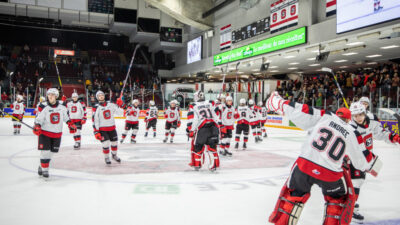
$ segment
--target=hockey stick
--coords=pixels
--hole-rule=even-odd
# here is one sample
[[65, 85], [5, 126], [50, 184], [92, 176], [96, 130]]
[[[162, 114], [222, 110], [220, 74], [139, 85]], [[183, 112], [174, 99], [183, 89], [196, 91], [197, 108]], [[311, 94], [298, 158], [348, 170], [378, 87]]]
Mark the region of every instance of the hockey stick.
[[64, 94], [63, 92], [61, 79], [58, 67], [56, 61], [57, 54], [54, 54], [54, 65], [55, 63], [56, 72], [58, 76], [59, 84], [60, 84], [61, 92]]
[[137, 44], [135, 48], [130, 62], [127, 74], [126, 73], [126, 77], [124, 81], [122, 89], [121, 88], [120, 98], [122, 98], [126, 84], [129, 76], [132, 65], [137, 51], [140, 46], [140, 44]]
[[[400, 124], [400, 115], [393, 111], [393, 110], [386, 108], [380, 108], [379, 110], [383, 111], [387, 113], [388, 113], [396, 118], [398, 122], [398, 127]], [[400, 129], [398, 129], [398, 133], [400, 136]]]
[[4, 111], [5, 110], [0, 110], [1, 112], [6, 114], [12, 118], [16, 120], [29, 128], [33, 130], [34, 128], [31, 126], [23, 122], [19, 119]]
[[350, 108], [349, 107], [343, 93], [341, 88], [339, 84], [338, 83], [336, 75], [334, 74], [332, 69], [325, 67], [324, 68], [323, 66], [322, 71], [328, 72], [334, 77], [335, 83], [338, 88], [339, 91], [342, 97], [345, 104], [346, 108]]

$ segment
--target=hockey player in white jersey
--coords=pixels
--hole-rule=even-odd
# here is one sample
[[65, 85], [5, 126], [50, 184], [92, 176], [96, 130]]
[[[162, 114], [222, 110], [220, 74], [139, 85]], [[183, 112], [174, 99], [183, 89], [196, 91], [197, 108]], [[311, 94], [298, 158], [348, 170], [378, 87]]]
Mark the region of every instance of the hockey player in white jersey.
[[14, 135], [20, 134], [21, 124], [21, 122], [23, 119], [24, 114], [25, 110], [25, 105], [23, 102], [23, 96], [19, 95], [17, 95], [16, 100], [13, 104], [10, 105], [10, 107], [12, 111], [12, 119], [14, 130]]
[[122, 144], [126, 137], [128, 132], [132, 129], [131, 139], [131, 143], [136, 143], [136, 137], [139, 127], [139, 119], [140, 111], [139, 104], [139, 100], [135, 99], [133, 100], [132, 101], [132, 105], [128, 106], [127, 110], [126, 111], [126, 115], [125, 128], [122, 134], [122, 139], [121, 137], [120, 144], [121, 142]]
[[180, 127], [181, 123], [180, 118], [180, 112], [178, 107], [177, 106], [177, 102], [176, 100], [172, 100], [170, 103], [170, 105], [164, 112], [164, 118], [166, 119], [165, 130], [165, 138], [163, 141], [165, 144], [168, 140], [169, 133], [170, 135], [171, 133], [170, 142], [171, 143], [173, 143], [173, 141], [175, 134], [175, 130]]
[[229, 150], [230, 146], [230, 142], [231, 140], [234, 127], [236, 110], [233, 106], [233, 100], [231, 96], [227, 96], [226, 99], [225, 105], [221, 107], [221, 110], [220, 121], [222, 125], [220, 129], [221, 133], [222, 141], [221, 146], [222, 150], [219, 153], [225, 156], [232, 156], [232, 154]]
[[253, 136], [255, 139], [255, 141], [256, 143], [261, 141], [261, 130], [259, 122], [258, 113], [259, 108], [255, 105], [254, 100], [250, 99], [248, 102], [249, 106], [249, 110], [250, 109], [252, 113], [250, 115], [250, 125], [252, 130]]
[[289, 177], [281, 191], [278, 201], [274, 210], [269, 218], [269, 222], [280, 225], [287, 224], [295, 225], [299, 219], [302, 209], [310, 196], [311, 187], [315, 184], [321, 187], [326, 202], [323, 225], [349, 224], [351, 221], [351, 217], [354, 205], [354, 190], [352, 186], [348, 170], [342, 167], [345, 155], [347, 155], [354, 165], [358, 168], [364, 171], [371, 171], [372, 174], [377, 172], [373, 166], [376, 160], [375, 156], [365, 148], [361, 134], [357, 131], [348, 123], [351, 118], [351, 114], [348, 109], [342, 108], [338, 110], [337, 115], [310, 107], [307, 105], [283, 100], [276, 91], [267, 101], [267, 106], [269, 110], [277, 112], [286, 116], [301, 129], [309, 131], [308, 139], [303, 143], [300, 155], [297, 159], [292, 168]]
[[235, 139], [236, 143], [235, 145], [235, 149], [239, 148], [240, 137], [243, 132], [243, 149], [244, 151], [247, 147], [248, 138], [250, 125], [250, 117], [253, 113], [246, 104], [246, 100], [243, 98], [239, 100], [239, 105], [236, 110], [235, 119], [237, 119], [236, 132]]
[[261, 100], [258, 104], [258, 105], [260, 109], [259, 111], [260, 115], [259, 114], [260, 118], [260, 123], [261, 131], [263, 134], [264, 139], [266, 136], [267, 138], [267, 133], [266, 131], [265, 124], [267, 120], [267, 116], [268, 110], [266, 107], [267, 106], [263, 106], [263, 102]]
[[[360, 102], [356, 102], [351, 104], [350, 109], [352, 115], [352, 119], [351, 124], [362, 136], [366, 149], [372, 152], [373, 150], [373, 139], [382, 140], [388, 143], [396, 144], [400, 144], [400, 139], [398, 134], [393, 133], [383, 128], [377, 117], [371, 113], [369, 117], [364, 104]], [[355, 190], [356, 198], [356, 202], [360, 193], [360, 189], [364, 182], [366, 177], [366, 173], [365, 172], [354, 167], [353, 164], [350, 164], [350, 169], [352, 181]], [[359, 211], [359, 205], [357, 202], [353, 213], [353, 222], [359, 223], [363, 223], [364, 217]], [[369, 100], [364, 97], [359, 100], [365, 101]]]
[[74, 92], [71, 96], [72, 100], [66, 104], [69, 114], [72, 123], [74, 123], [77, 129], [77, 130], [74, 134], [74, 138], [75, 142], [74, 149], [76, 150], [80, 149], [81, 143], [81, 133], [82, 127], [86, 122], [86, 110], [85, 103], [79, 101], [79, 97], [77, 93]]
[[71, 133], [76, 133], [76, 126], [72, 122], [69, 117], [67, 108], [58, 101], [59, 93], [56, 88], [50, 88], [47, 92], [48, 101], [46, 105], [41, 104], [38, 109], [40, 111], [38, 115], [35, 119], [35, 125], [33, 131], [34, 134], [39, 136], [38, 139], [38, 149], [40, 152], [40, 164], [38, 168], [38, 175], [47, 178], [49, 177], [49, 167], [51, 159], [53, 154], [58, 152], [60, 146], [63, 126], [63, 122], [67, 123]]
[[202, 166], [205, 148], [207, 147], [207, 152], [209, 153], [210, 163], [209, 170], [214, 171], [220, 166], [219, 156], [216, 148], [219, 140], [218, 118], [215, 112], [214, 103], [211, 101], [205, 100], [203, 91], [197, 91], [194, 95], [194, 99], [195, 103], [193, 106], [191, 119], [187, 122], [191, 124], [189, 129], [190, 135], [188, 136], [194, 137], [193, 146], [191, 153], [192, 155], [192, 163], [190, 164], [195, 170], [199, 170]]
[[144, 136], [147, 137], [148, 135], [148, 131], [151, 127], [153, 130], [153, 137], [156, 137], [156, 128], [158, 117], [158, 109], [155, 105], [155, 102], [151, 100], [150, 102], [149, 100], [149, 107], [146, 112], [145, 123], [146, 121], [146, 131]]
[[118, 138], [116, 130], [115, 121], [114, 116], [117, 110], [123, 110], [119, 108], [123, 105], [123, 101], [119, 98], [117, 101], [117, 104], [105, 101], [105, 94], [101, 91], [96, 92], [96, 98], [99, 102], [93, 108], [94, 111], [92, 121], [93, 119], [94, 134], [96, 139], [101, 141], [102, 145], [103, 152], [105, 159], [105, 164], [111, 164], [110, 155], [110, 145], [111, 147], [111, 153], [112, 159], [119, 163], [122, 161], [117, 155], [118, 147]]

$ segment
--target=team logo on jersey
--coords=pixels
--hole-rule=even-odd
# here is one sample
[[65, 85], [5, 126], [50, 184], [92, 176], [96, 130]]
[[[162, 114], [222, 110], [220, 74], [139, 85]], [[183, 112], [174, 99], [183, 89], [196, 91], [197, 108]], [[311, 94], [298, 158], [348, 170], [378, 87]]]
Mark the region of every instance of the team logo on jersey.
[[43, 149], [43, 144], [39, 144], [39, 149]]
[[313, 172], [313, 173], [317, 175], [318, 175], [322, 174], [316, 169], [315, 169], [311, 171]]
[[58, 113], [54, 113], [50, 114], [50, 120], [52, 124], [58, 124], [60, 121], [60, 114]]
[[106, 119], [110, 119], [111, 118], [111, 114], [110, 110], [105, 110], [103, 113], [104, 118]]

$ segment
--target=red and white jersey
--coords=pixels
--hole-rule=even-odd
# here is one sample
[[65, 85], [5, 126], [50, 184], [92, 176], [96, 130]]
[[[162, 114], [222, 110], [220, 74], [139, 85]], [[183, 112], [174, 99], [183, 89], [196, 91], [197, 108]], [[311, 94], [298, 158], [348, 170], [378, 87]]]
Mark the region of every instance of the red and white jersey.
[[237, 123], [240, 124], [250, 124], [251, 118], [251, 116], [253, 113], [249, 108], [248, 106], [238, 106], [236, 111], [237, 113], [236, 117], [237, 119]]
[[192, 111], [192, 115], [193, 119], [187, 123], [191, 123], [191, 131], [195, 131], [201, 128], [205, 124], [210, 123], [214, 123], [217, 127], [219, 121], [218, 117], [216, 114], [215, 108], [214, 106], [214, 102], [206, 100], [205, 101], [201, 101], [197, 102], [193, 105]]
[[267, 120], [268, 114], [268, 109], [265, 107], [261, 107], [261, 110], [259, 111], [260, 113], [260, 117], [261, 121], [265, 122]]
[[100, 103], [98, 104], [94, 107], [93, 108], [95, 111], [93, 115], [93, 124], [95, 131], [110, 131], [115, 130], [115, 121], [114, 116], [116, 112], [119, 108], [116, 104], [108, 102], [103, 102], [105, 103]]
[[250, 123], [257, 123], [260, 119], [258, 117], [258, 110], [259, 110], [258, 106], [254, 105], [251, 107], [248, 108], [252, 111], [250, 112], [252, 112], [250, 116]]
[[68, 102], [66, 106], [68, 110], [70, 118], [72, 122], [78, 122], [82, 120], [82, 119], [86, 119], [86, 108], [84, 103], [80, 101], [75, 102], [73, 101], [69, 102]]
[[178, 107], [173, 107], [175, 108], [168, 107], [164, 112], [164, 116], [166, 120], [166, 121], [171, 123], [176, 121], [180, 121], [180, 112]]
[[222, 108], [221, 112], [220, 119], [222, 123], [222, 125], [230, 129], [233, 129], [233, 125], [234, 125], [236, 119], [235, 118], [236, 111], [234, 107], [232, 106], [224, 105]]
[[40, 103], [39, 103], [34, 111], [34, 114], [37, 116], [44, 107], [45, 105], [46, 107], [47, 103], [48, 102], [44, 101]]
[[127, 123], [136, 124], [139, 122], [140, 108], [138, 107], [132, 106], [128, 106], [127, 110], [126, 111], [126, 121]]
[[150, 106], [152, 107], [149, 107], [149, 109], [147, 109], [146, 113], [146, 117], [147, 121], [150, 121], [158, 118], [158, 108], [154, 106]]
[[11, 104], [10, 108], [13, 110], [12, 114], [14, 114], [19, 115], [24, 114], [25, 110], [25, 106], [23, 102], [20, 102], [16, 101], [12, 104]]
[[390, 139], [391, 135], [391, 132], [383, 128], [382, 125], [377, 117], [371, 113], [370, 114], [369, 116], [367, 113], [366, 121], [366, 125], [358, 125], [353, 119], [350, 123], [362, 136], [366, 148], [371, 151], [373, 150], [373, 139], [379, 140], [383, 140], [388, 143], [392, 143]]
[[52, 105], [48, 104], [44, 105], [44, 104], [39, 105], [38, 109], [40, 113], [39, 113], [35, 119], [35, 124], [39, 124], [41, 127], [43, 136], [44, 135], [53, 138], [60, 138], [62, 134], [63, 124], [63, 122], [67, 122], [70, 121], [67, 108], [64, 105], [60, 104], [57, 100], [56, 104]]
[[363, 171], [369, 170], [373, 164], [375, 156], [365, 148], [361, 134], [357, 131], [349, 124], [345, 122], [333, 113], [319, 110], [308, 106], [309, 105], [290, 102], [286, 102], [283, 107], [284, 114], [298, 127], [309, 132], [309, 136], [302, 146], [300, 155], [296, 162], [296, 166], [303, 172], [317, 179], [329, 182], [337, 181], [343, 176], [342, 169], [343, 159], [345, 155], [349, 156], [354, 166]]

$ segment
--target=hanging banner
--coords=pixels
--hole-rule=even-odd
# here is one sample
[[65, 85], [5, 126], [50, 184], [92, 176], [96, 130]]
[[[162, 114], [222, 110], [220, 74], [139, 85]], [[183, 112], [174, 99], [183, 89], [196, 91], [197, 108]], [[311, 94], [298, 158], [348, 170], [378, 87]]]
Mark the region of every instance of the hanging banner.
[[278, 1], [274, 1], [271, 5], [271, 22], [270, 27], [271, 33], [277, 32], [284, 29], [294, 26], [298, 25], [298, 0], [276, 0]]
[[227, 25], [220, 28], [220, 51], [222, 51], [231, 47], [232, 29], [231, 23]]
[[333, 16], [331, 15], [336, 15], [336, 0], [326, 0], [326, 17]]

